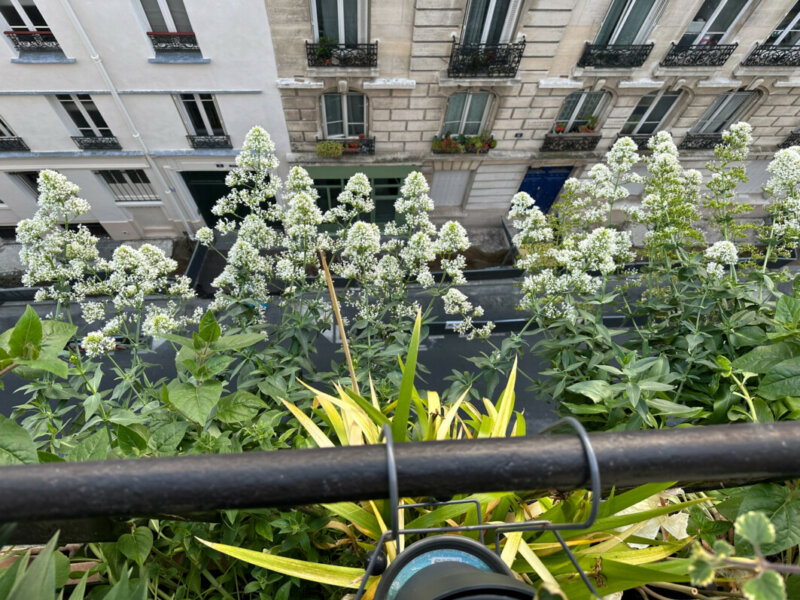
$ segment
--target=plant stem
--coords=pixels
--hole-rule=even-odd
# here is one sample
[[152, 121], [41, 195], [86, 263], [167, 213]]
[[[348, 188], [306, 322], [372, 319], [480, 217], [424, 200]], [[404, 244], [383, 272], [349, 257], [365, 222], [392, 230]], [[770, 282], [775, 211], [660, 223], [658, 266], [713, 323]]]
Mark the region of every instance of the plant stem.
[[0, 377], [1, 377], [12, 370], [19, 365], [15, 362], [13, 362], [1, 370], [0, 371]]

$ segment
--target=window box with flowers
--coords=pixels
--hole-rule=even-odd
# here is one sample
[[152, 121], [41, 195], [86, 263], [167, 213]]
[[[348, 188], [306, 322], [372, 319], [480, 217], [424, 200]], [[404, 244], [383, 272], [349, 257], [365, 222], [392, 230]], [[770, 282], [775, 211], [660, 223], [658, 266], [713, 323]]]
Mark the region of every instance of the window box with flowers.
[[441, 136], [434, 136], [432, 143], [432, 152], [439, 154], [450, 153], [454, 154], [473, 153], [475, 154], [486, 153], [497, 146], [497, 141], [489, 134], [483, 134], [471, 136], [462, 134], [455, 136], [448, 135]]

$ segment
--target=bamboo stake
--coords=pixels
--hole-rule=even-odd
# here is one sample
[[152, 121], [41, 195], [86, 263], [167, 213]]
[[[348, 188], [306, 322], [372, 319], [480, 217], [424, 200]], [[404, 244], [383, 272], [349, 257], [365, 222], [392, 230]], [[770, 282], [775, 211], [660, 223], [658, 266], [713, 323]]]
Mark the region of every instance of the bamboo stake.
[[336, 296], [332, 279], [323, 250], [319, 252], [321, 262], [328, 288], [341, 339], [344, 352], [352, 383], [352, 388], [356, 394], [360, 394], [355, 372], [350, 352], [345, 330], [340, 311], [338, 301]]

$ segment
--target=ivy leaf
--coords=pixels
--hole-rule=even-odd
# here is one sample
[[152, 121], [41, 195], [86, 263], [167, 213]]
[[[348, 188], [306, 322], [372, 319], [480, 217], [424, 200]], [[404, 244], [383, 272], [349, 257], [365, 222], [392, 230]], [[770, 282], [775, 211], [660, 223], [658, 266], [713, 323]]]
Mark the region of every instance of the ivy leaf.
[[222, 382], [216, 381], [208, 381], [196, 386], [189, 383], [174, 383], [169, 386], [169, 402], [186, 417], [196, 423], [204, 426], [212, 410], [216, 407], [222, 392]]
[[0, 416], [0, 465], [31, 464], [38, 463], [37, 449], [29, 432], [13, 421], [1, 415]]
[[776, 535], [775, 528], [762, 512], [751, 511], [739, 516], [735, 522], [735, 530], [737, 534], [754, 545], [762, 546], [762, 545], [774, 542]]
[[136, 527], [132, 534], [124, 534], [118, 539], [117, 547], [124, 556], [142, 566], [145, 560], [149, 554], [153, 544], [153, 535], [151, 530], [147, 527]]
[[759, 576], [749, 580], [742, 586], [742, 591], [748, 600], [786, 600], [786, 594], [784, 581], [780, 575], [774, 571], [769, 571], [762, 572]]
[[41, 346], [42, 336], [42, 324], [37, 313], [28, 305], [25, 311], [15, 326], [9, 339], [9, 352], [12, 357], [28, 359], [38, 357], [38, 353]]

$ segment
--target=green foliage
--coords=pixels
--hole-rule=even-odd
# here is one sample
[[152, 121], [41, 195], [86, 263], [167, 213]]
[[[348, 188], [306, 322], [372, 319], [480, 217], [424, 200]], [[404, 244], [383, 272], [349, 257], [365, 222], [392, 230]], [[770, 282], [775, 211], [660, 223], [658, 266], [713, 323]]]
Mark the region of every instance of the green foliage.
[[318, 142], [317, 141], [316, 149], [317, 155], [324, 158], [338, 158], [342, 156], [343, 152], [343, 147], [342, 143], [334, 140], [323, 140]]

